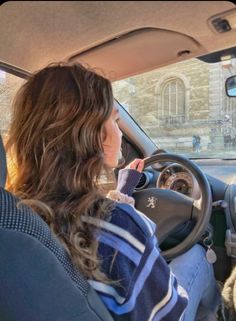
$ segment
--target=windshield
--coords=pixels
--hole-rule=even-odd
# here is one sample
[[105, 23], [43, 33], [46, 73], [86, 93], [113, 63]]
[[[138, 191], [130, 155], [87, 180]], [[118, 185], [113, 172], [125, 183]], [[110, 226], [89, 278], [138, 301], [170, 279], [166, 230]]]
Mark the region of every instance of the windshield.
[[161, 149], [194, 158], [236, 158], [236, 97], [227, 97], [225, 91], [225, 79], [230, 76], [236, 74], [236, 59], [232, 59], [227, 62], [210, 64], [203, 62], [198, 59], [192, 59], [146, 73], [119, 81], [113, 83], [113, 88], [114, 96], [132, 116], [142, 128], [156, 144]]

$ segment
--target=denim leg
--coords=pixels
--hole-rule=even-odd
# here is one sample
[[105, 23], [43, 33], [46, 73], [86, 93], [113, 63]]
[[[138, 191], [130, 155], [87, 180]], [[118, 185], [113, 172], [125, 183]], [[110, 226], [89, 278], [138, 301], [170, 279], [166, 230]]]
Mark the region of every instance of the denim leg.
[[206, 252], [204, 248], [196, 243], [190, 250], [176, 258], [172, 260], [170, 264], [169, 264], [179, 283], [187, 291], [189, 298], [189, 302], [185, 314], [184, 321], [194, 321], [196, 317], [197, 311], [199, 304], [209, 309], [209, 315], [216, 312], [220, 301], [220, 293], [217, 286], [215, 278], [212, 264], [209, 264], [206, 258]]

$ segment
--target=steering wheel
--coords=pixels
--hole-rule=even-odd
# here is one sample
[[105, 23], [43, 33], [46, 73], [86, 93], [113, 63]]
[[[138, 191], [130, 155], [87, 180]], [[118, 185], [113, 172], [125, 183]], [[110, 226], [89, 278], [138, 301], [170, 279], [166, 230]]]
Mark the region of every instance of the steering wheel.
[[146, 215], [157, 224], [157, 234], [159, 245], [178, 227], [191, 220], [194, 222], [194, 227], [184, 240], [170, 249], [162, 251], [162, 255], [166, 260], [170, 260], [179, 255], [185, 252], [198, 242], [205, 231], [210, 220], [212, 208], [212, 196], [209, 183], [204, 174], [197, 165], [185, 157], [173, 154], [165, 153], [167, 154], [159, 154], [146, 158], [144, 164], [144, 169], [156, 162], [160, 163], [165, 162], [177, 163], [185, 167], [196, 179], [199, 185], [201, 195], [199, 199], [195, 200], [192, 198], [174, 191], [166, 189], [152, 188], [142, 190], [134, 192], [133, 196], [135, 200], [135, 207]]

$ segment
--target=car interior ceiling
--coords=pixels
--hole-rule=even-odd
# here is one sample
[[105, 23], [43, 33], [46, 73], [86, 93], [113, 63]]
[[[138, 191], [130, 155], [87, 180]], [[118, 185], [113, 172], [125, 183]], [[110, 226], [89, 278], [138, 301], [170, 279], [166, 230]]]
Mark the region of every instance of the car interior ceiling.
[[[23, 69], [28, 72], [32, 72], [53, 61], [72, 60], [79, 57], [83, 60], [87, 56], [91, 61], [92, 66], [95, 57], [102, 60], [100, 65], [96, 62], [95, 66], [102, 68], [106, 71], [106, 67], [114, 67], [119, 79], [123, 78], [127, 75], [128, 61], [132, 67], [129, 73], [141, 70], [149, 70], [170, 62], [183, 60], [189, 57], [203, 55], [221, 48], [234, 46], [232, 33], [236, 35], [236, 31], [232, 29], [229, 37], [228, 32], [220, 33], [213, 28], [211, 21], [222, 16], [235, 14], [235, 7], [233, 3], [225, 1], [220, 2], [204, 1], [205, 10], [202, 10], [201, 3], [191, 1], [191, 6], [182, 5], [181, 1], [175, 1], [171, 3], [172, 9], [170, 13], [169, 4], [164, 2], [137, 2], [133, 11], [132, 2], [123, 3], [117, 11], [118, 2], [111, 1], [95, 3], [91, 12], [89, 2], [72, 2], [64, 3], [62, 11], [60, 1], [46, 3], [42, 6], [25, 2], [4, 3], [1, 7], [1, 30], [7, 27], [8, 33], [0, 33], [0, 41], [6, 45], [1, 47], [1, 61]], [[135, 45], [140, 40], [147, 41], [147, 46], [140, 48], [145, 55], [150, 58], [146, 60], [146, 66], [135, 50], [129, 47], [129, 55], [125, 55], [126, 60], [119, 58], [119, 54], [127, 52], [125, 47], [128, 39]], [[95, 28], [91, 27], [91, 21], [100, 21], [101, 18], [103, 23], [101, 28]], [[42, 44], [35, 49], [35, 33], [37, 37], [37, 42]], [[198, 20], [191, 19], [193, 10]], [[106, 58], [108, 54], [113, 63], [109, 63]], [[171, 19], [173, 12], [179, 19]], [[53, 13], [53, 26], [50, 22], [50, 18]], [[14, 51], [9, 44], [14, 43]], [[107, 9], [101, 12], [102, 5]], [[144, 11], [145, 6], [151, 10]], [[182, 20], [186, 21], [183, 28]], [[153, 41], [155, 35], [159, 36]], [[79, 19], [80, 13], [83, 19]], [[15, 17], [13, 22], [11, 16]], [[208, 33], [211, 27], [212, 32]], [[14, 35], [18, 35], [16, 40]]]

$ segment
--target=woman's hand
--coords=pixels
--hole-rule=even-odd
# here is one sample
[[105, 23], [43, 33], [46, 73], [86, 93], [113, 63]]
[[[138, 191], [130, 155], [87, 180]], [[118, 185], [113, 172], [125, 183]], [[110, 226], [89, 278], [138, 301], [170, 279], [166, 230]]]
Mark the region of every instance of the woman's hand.
[[133, 169], [139, 171], [137, 172], [142, 172], [142, 171], [144, 167], [144, 160], [142, 159], [136, 159], [134, 160], [124, 168], [131, 169]]
[[132, 196], [133, 192], [139, 181], [142, 175], [141, 173], [144, 167], [144, 160], [140, 159], [135, 159], [129, 164], [124, 168], [119, 171], [118, 177], [117, 186], [116, 190], [120, 192], [129, 196]]

